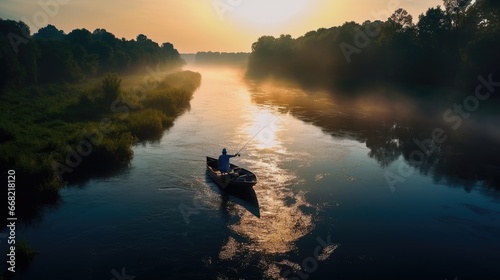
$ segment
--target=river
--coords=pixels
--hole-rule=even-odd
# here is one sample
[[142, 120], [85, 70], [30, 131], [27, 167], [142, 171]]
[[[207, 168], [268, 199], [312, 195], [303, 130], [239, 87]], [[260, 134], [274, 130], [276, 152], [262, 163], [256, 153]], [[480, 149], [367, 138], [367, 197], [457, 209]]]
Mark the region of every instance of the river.
[[[341, 108], [326, 95], [308, 96], [298, 89], [257, 85], [243, 80], [241, 71], [223, 67], [213, 68], [189, 67], [202, 74], [202, 85], [195, 93], [190, 107], [158, 141], [137, 144], [129, 167], [116, 176], [90, 180], [84, 184], [63, 188], [58, 206], [44, 208], [40, 219], [17, 229], [17, 240], [27, 240], [40, 253], [26, 270], [16, 273], [16, 279], [358, 279], [498, 279], [500, 272], [500, 194], [488, 179], [499, 169], [492, 163], [485, 167], [491, 173], [468, 176], [467, 167], [458, 169], [429, 160], [433, 165], [412, 166], [401, 139], [409, 129], [383, 119], [379, 127], [373, 111]], [[231, 161], [253, 171], [259, 178], [253, 198], [226, 195], [205, 175], [205, 156], [218, 156], [224, 147], [234, 154], [247, 143], [239, 158]], [[438, 162], [456, 162], [448, 158]]]

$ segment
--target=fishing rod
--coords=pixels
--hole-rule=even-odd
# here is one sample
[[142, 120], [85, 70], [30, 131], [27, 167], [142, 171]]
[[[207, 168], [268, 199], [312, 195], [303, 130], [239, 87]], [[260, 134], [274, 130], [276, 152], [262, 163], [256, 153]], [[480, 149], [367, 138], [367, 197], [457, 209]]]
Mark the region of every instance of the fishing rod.
[[253, 139], [268, 126], [277, 118], [279, 117], [279, 114], [277, 115], [268, 123], [263, 127], [248, 141], [236, 154], [239, 154]]

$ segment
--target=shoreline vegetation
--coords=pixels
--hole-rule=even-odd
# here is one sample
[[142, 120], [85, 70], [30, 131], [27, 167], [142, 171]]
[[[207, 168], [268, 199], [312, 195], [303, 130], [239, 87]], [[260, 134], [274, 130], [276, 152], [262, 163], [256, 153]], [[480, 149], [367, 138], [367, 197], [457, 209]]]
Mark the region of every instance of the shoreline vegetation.
[[105, 175], [127, 166], [133, 155], [132, 146], [140, 141], [150, 141], [160, 139], [165, 129], [171, 127], [175, 118], [187, 109], [193, 94], [201, 82], [201, 74], [189, 71], [170, 73], [160, 80], [149, 80], [138, 87], [127, 90], [122, 90], [121, 81], [117, 74], [108, 74], [101, 80], [90, 85], [86, 83], [76, 84], [50, 84], [42, 86], [30, 86], [21, 90], [5, 92], [0, 98], [1, 121], [0, 126], [0, 164], [4, 170], [15, 169], [16, 173], [18, 196], [26, 196], [19, 200], [19, 210], [26, 210], [31, 207], [20, 207], [27, 202], [53, 200], [58, 194], [58, 190], [66, 184], [84, 181], [91, 177]]
[[335, 90], [340, 87], [351, 88], [370, 87], [375, 84], [386, 83], [398, 84], [402, 86], [423, 86], [440, 87], [462, 91], [474, 90], [479, 76], [485, 77], [492, 75], [494, 81], [500, 80], [500, 69], [497, 64], [500, 59], [500, 6], [499, 1], [487, 0], [443, 0], [443, 6], [431, 7], [418, 17], [418, 22], [414, 23], [412, 15], [402, 8], [398, 9], [385, 21], [366, 21], [361, 24], [353, 22], [347, 22], [342, 25], [308, 32], [304, 35], [296, 38], [284, 34], [279, 37], [263, 36], [253, 43], [247, 70], [247, 77], [258, 80], [273, 79], [297, 82], [305, 88]]
[[[151, 141], [160, 139], [165, 129], [171, 127], [175, 118], [188, 109], [193, 94], [201, 82], [201, 74], [190, 71], [180, 71], [185, 62], [172, 44], [164, 42], [161, 46], [141, 34], [134, 40], [119, 39], [104, 29], [97, 29], [92, 33], [85, 29], [76, 29], [67, 34], [51, 25], [40, 29], [36, 34], [30, 35], [28, 26], [24, 22], [0, 19], [0, 165], [3, 171], [16, 170], [16, 214], [26, 222], [39, 217], [40, 206], [57, 203], [59, 199], [59, 191], [65, 184], [83, 182], [91, 178], [114, 173], [128, 165], [133, 155], [132, 146], [140, 141]], [[136, 75], [144, 75], [139, 82]], [[127, 86], [122, 87], [122, 76]]]

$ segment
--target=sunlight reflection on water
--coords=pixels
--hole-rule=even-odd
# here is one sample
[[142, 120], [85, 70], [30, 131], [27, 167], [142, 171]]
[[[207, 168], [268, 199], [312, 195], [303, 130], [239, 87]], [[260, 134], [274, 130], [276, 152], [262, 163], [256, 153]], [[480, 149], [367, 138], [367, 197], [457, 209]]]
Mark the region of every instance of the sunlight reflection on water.
[[228, 226], [232, 233], [221, 248], [219, 255], [220, 260], [239, 260], [252, 258], [262, 270], [272, 278], [280, 278], [280, 268], [273, 262], [269, 260], [269, 256], [282, 255], [297, 249], [296, 244], [297, 240], [311, 232], [314, 227], [313, 215], [305, 213], [303, 209], [316, 207], [307, 202], [304, 191], [293, 191], [291, 187], [302, 183], [302, 179], [293, 172], [282, 167], [284, 162], [292, 160], [308, 160], [300, 153], [294, 153], [286, 149], [282, 134], [286, 130], [284, 122], [280, 117], [279, 113], [275, 113], [259, 110], [254, 115], [249, 126], [242, 129], [253, 138], [257, 133], [268, 132], [268, 137], [257, 137], [248, 145], [245, 157], [241, 158], [240, 163], [247, 166], [259, 176], [259, 182], [254, 188], [259, 201], [260, 219], [240, 206], [232, 215], [239, 217], [237, 221]]
[[[235, 72], [205, 72], [203, 86], [192, 101], [193, 110], [176, 121], [182, 129], [178, 134], [175, 125], [170, 134], [162, 140], [170, 152], [172, 162], [202, 154], [216, 157], [225, 146], [230, 154], [242, 149], [242, 156], [231, 161], [256, 173], [259, 181], [254, 187], [258, 205], [239, 200], [220, 191], [210, 179], [195, 172], [186, 180], [195, 182], [183, 187], [187, 191], [195, 191], [193, 206], [207, 217], [218, 217], [222, 219], [228, 232], [221, 237], [222, 242], [217, 253], [204, 256], [202, 260], [204, 267], [217, 273], [219, 279], [231, 279], [247, 268], [250, 275], [254, 273], [256, 268], [268, 278], [281, 279], [283, 271], [291, 269], [301, 269], [300, 261], [294, 256], [299, 250], [298, 240], [307, 239], [316, 226], [316, 217], [327, 204], [311, 204], [307, 199], [306, 179], [300, 176], [296, 169], [311, 169], [313, 162], [320, 160], [333, 160], [340, 163], [345, 159], [350, 141], [335, 146], [331, 145], [331, 137], [314, 127], [305, 127], [301, 121], [292, 116], [285, 110], [277, 106], [257, 105], [246, 88], [236, 87], [231, 91], [224, 92], [223, 98], [217, 96], [221, 83], [230, 80], [236, 81]], [[328, 246], [322, 249], [319, 261], [326, 260], [336, 248]], [[328, 172], [317, 173], [310, 179], [315, 182], [322, 181], [325, 177], [339, 175]], [[179, 166], [171, 166], [168, 170], [177, 170]], [[189, 156], [182, 153], [188, 150]]]
[[[492, 189], [464, 192], [453, 186], [436, 183], [432, 177], [415, 172], [396, 193], [390, 192], [383, 172], [390, 170], [397, 172], [397, 164], [405, 160], [400, 156], [388, 167], [380, 163], [387, 151], [385, 143], [404, 145], [404, 141], [399, 142], [389, 133], [352, 106], [342, 108], [319, 94], [313, 101], [302, 91], [267, 87], [254, 90], [240, 80], [242, 73], [223, 69], [202, 69], [203, 83], [191, 102], [192, 110], [179, 117], [159, 142], [142, 144], [135, 147], [130, 169], [116, 177], [92, 180], [83, 187], [68, 187], [61, 191], [62, 202], [60, 206], [44, 214], [44, 218], [31, 226], [18, 228], [16, 234], [28, 240], [41, 252], [25, 274], [15, 275], [21, 279], [66, 279], [69, 274], [75, 279], [110, 279], [109, 269], [125, 267], [139, 279], [280, 279], [298, 276], [297, 272], [308, 273], [314, 279], [342, 278], [347, 279], [407, 279], [408, 271], [415, 273], [413, 279], [444, 279], [451, 267], [472, 280], [468, 265], [474, 263], [487, 273], [498, 272], [498, 192]], [[231, 161], [256, 173], [260, 181], [254, 186], [256, 201], [249, 202], [221, 191], [205, 174], [205, 156], [218, 156], [224, 146], [234, 154], [248, 142], [240, 157]], [[341, 251], [337, 251], [337, 244], [327, 244], [318, 249], [318, 238], [329, 240], [341, 243]], [[318, 262], [318, 268], [314, 275], [304, 265], [308, 259]], [[269, 131], [248, 141], [270, 122]], [[371, 104], [365, 111], [378, 112], [375, 104]], [[443, 267], [443, 259], [451, 266]], [[429, 252], [430, 246], [439, 246]]]

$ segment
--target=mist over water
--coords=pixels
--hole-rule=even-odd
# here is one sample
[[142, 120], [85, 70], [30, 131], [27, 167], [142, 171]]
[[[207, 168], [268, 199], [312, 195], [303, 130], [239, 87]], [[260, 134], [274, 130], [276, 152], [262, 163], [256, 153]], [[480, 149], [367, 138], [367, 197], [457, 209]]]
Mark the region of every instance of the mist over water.
[[[41, 253], [26, 271], [18, 273], [16, 279], [35, 279], [42, 275], [48, 279], [112, 279], [114, 270], [142, 279], [390, 279], [493, 279], [498, 278], [500, 197], [498, 192], [499, 156], [496, 148], [499, 142], [499, 119], [491, 114], [486, 102], [454, 131], [441, 115], [456, 102], [424, 108], [397, 89], [377, 89], [384, 93], [365, 94], [353, 93], [351, 98], [320, 91], [310, 92], [282, 82], [257, 82], [244, 79], [244, 71], [240, 68], [188, 66], [188, 69], [202, 73], [202, 83], [191, 102], [191, 106], [159, 140], [136, 145], [129, 169], [113, 177], [91, 180], [80, 188], [70, 186], [62, 191], [59, 207], [44, 212], [39, 222], [18, 230], [19, 239], [26, 239]], [[254, 172], [260, 181], [254, 187], [254, 194], [234, 195], [221, 192], [205, 173], [205, 156], [218, 156], [223, 147], [234, 153], [249, 143], [232, 162]], [[420, 147], [418, 143], [430, 138], [435, 128], [442, 128], [449, 138], [438, 145]], [[418, 162], [412, 159], [413, 151], [421, 151], [426, 157]], [[398, 176], [394, 184], [388, 184], [387, 174]]]

